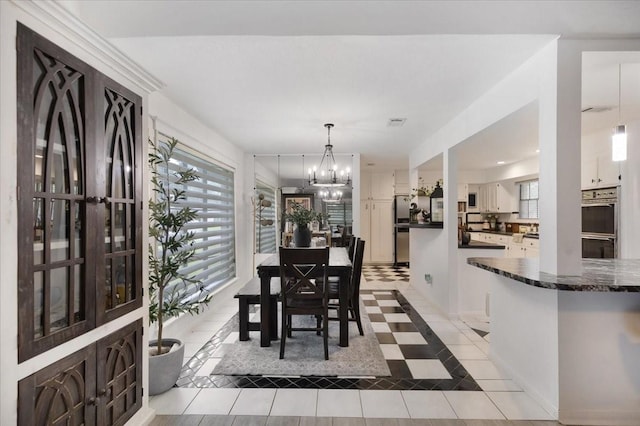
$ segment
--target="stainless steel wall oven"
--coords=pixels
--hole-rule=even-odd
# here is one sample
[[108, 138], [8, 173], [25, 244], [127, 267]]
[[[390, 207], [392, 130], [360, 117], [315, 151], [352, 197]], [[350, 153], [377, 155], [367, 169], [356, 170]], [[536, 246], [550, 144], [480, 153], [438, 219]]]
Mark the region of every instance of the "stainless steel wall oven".
[[582, 258], [617, 258], [618, 211], [618, 187], [582, 190]]

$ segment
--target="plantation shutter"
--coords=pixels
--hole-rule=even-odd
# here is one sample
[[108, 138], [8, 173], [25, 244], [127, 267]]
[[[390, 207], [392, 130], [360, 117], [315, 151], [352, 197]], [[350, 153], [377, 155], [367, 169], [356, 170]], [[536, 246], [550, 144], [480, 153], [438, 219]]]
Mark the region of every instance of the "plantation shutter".
[[352, 221], [352, 204], [349, 202], [342, 201], [336, 202], [326, 203], [326, 210], [328, 217], [328, 221], [329, 225], [351, 225]]

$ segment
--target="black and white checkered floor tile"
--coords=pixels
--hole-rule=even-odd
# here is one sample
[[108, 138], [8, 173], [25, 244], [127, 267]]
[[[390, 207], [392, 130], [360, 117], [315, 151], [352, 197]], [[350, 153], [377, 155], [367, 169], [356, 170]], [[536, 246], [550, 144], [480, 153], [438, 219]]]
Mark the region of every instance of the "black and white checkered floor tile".
[[363, 265], [362, 272], [366, 281], [371, 282], [375, 281], [382, 282], [394, 282], [398, 281], [409, 282], [409, 267], [405, 266], [372, 265]]
[[238, 319], [237, 314], [184, 366], [177, 387], [252, 388], [284, 388], [410, 390], [481, 390], [477, 383], [453, 354], [403, 296], [397, 290], [362, 290], [361, 295], [366, 311], [361, 315], [368, 315], [384, 356], [391, 372], [391, 377], [349, 378], [332, 376], [326, 377], [286, 377], [213, 375], [199, 376], [201, 370], [208, 370], [203, 367], [230, 334], [238, 331]]

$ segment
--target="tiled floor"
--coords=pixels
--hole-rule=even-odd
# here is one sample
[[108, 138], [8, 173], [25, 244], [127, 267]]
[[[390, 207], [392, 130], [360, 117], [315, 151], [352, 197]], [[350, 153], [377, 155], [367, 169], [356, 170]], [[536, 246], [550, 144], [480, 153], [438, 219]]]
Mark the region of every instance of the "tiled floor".
[[[394, 268], [375, 267], [364, 273], [362, 297], [366, 310], [393, 376], [380, 378], [209, 376], [219, 359], [221, 345], [237, 339], [237, 301], [233, 299], [207, 324], [200, 324], [186, 340], [191, 349], [177, 387], [150, 399], [150, 403], [159, 415], [153, 423], [159, 425], [215, 425], [219, 424], [248, 425], [282, 424], [303, 425], [448, 425], [471, 426], [514, 424], [556, 424], [546, 412], [514, 382], [488, 359], [490, 332], [486, 318], [475, 317], [452, 321], [438, 313], [421, 294], [408, 284], [408, 276]], [[393, 281], [386, 281], [394, 274]]]

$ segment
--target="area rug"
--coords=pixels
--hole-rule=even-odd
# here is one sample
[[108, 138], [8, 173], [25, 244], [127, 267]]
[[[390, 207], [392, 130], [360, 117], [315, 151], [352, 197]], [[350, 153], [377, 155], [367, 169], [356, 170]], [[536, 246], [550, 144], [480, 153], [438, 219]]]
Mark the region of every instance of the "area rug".
[[[314, 332], [293, 332], [292, 338], [286, 338], [285, 355], [284, 359], [279, 359], [280, 341], [273, 341], [270, 347], [260, 347], [258, 333], [251, 332], [251, 340], [243, 342], [238, 341], [223, 349], [224, 355], [211, 374], [216, 375], [313, 376], [369, 376], [382, 377], [391, 375], [375, 334], [362, 304], [361, 313], [364, 336], [360, 336], [355, 322], [349, 322], [349, 347], [338, 347], [339, 327], [338, 321], [329, 321], [329, 360], [324, 360], [323, 338]], [[294, 316], [294, 326], [315, 326], [315, 318], [308, 316]]]

